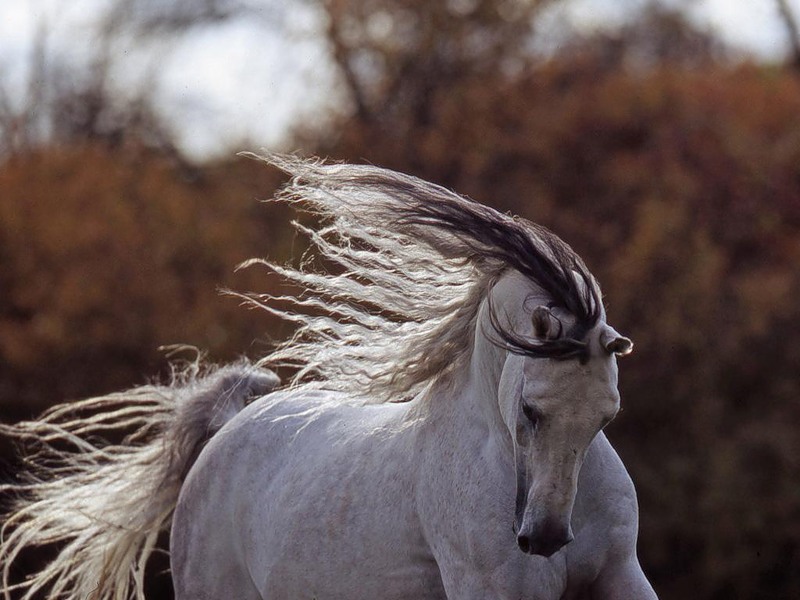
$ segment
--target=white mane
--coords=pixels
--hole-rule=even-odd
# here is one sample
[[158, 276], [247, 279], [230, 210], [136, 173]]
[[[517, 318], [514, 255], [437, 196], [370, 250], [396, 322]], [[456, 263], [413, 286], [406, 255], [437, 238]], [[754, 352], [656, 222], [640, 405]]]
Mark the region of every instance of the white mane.
[[[263, 259], [245, 262], [263, 264], [299, 287], [297, 295], [279, 296], [249, 294], [247, 300], [299, 326], [294, 335], [261, 362], [261, 366], [296, 368], [288, 386], [331, 389], [380, 402], [407, 398], [463, 361], [471, 350], [478, 308], [494, 278], [507, 267], [518, 268], [541, 284], [560, 277], [558, 270], [585, 269], [577, 256], [554, 235], [534, 224], [502, 214], [442, 188], [416, 178], [375, 167], [305, 161], [294, 157], [249, 155], [275, 165], [293, 176], [291, 181], [274, 199], [299, 205], [320, 218], [317, 229], [293, 223], [308, 238], [321, 261], [306, 260], [297, 268], [279, 265]], [[578, 298], [578, 304], [592, 301]]]

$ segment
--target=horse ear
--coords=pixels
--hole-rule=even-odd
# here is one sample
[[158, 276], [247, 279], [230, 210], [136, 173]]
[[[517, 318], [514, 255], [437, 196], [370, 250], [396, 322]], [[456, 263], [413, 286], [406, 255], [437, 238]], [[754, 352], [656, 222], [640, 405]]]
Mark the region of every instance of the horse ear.
[[600, 338], [600, 342], [602, 346], [609, 354], [613, 354], [619, 356], [624, 356], [630, 354], [633, 349], [633, 342], [628, 338], [620, 334], [612, 328], [607, 326], [603, 331]]
[[555, 339], [560, 335], [561, 329], [561, 323], [546, 306], [538, 306], [533, 310], [532, 319], [534, 331], [534, 335], [538, 338], [549, 339]]

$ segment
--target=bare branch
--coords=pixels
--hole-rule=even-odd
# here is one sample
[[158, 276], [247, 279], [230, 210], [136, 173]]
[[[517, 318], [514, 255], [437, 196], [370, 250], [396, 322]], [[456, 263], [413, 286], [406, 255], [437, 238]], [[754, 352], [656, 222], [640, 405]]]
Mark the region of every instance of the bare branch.
[[779, 12], [789, 35], [791, 47], [791, 62], [794, 68], [800, 70], [800, 27], [796, 18], [787, 0], [776, 0]]
[[365, 122], [370, 119], [371, 113], [366, 97], [365, 91], [362, 87], [361, 80], [355, 72], [351, 61], [352, 49], [343, 40], [340, 24], [341, 20], [336, 10], [336, 1], [332, 2], [323, 2], [322, 7], [327, 15], [327, 39], [330, 45], [334, 63], [341, 73], [345, 81], [349, 93], [354, 104], [357, 118]]

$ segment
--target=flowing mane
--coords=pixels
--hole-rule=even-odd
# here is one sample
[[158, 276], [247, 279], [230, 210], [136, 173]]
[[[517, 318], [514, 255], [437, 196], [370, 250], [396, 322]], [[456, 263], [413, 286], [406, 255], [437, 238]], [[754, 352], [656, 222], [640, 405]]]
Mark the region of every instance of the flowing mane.
[[247, 294], [248, 300], [297, 325], [295, 335], [262, 361], [261, 366], [297, 369], [288, 386], [338, 390], [380, 402], [408, 398], [470, 356], [478, 308], [495, 279], [508, 268], [519, 271], [551, 296], [551, 304], [575, 316], [576, 324], [560, 339], [536, 343], [503, 329], [493, 318], [496, 342], [511, 351], [537, 357], [572, 358], [586, 350], [581, 338], [600, 320], [601, 302], [597, 283], [575, 251], [547, 229], [523, 219], [506, 215], [423, 180], [377, 167], [331, 163], [279, 155], [252, 156], [286, 171], [293, 178], [274, 199], [291, 203], [320, 217], [316, 229], [293, 223], [298, 230], [309, 237], [314, 254], [322, 258], [331, 272], [319, 268], [283, 266], [261, 259], [244, 264], [262, 263], [304, 291], [286, 296]]

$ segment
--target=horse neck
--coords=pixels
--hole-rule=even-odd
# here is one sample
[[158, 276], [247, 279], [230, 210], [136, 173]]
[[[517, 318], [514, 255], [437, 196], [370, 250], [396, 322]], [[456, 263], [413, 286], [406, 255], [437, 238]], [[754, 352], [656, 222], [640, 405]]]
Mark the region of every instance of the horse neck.
[[[500, 410], [498, 398], [498, 387], [507, 352], [494, 344], [483, 332], [492, 330], [488, 318], [488, 309], [484, 303], [479, 312], [469, 360], [457, 369], [433, 391], [429, 404], [430, 409], [464, 432], [473, 430], [480, 439], [486, 439], [487, 435], [504, 440], [509, 437]], [[466, 434], [462, 439], [476, 439]], [[503, 440], [502, 445], [507, 445]]]

